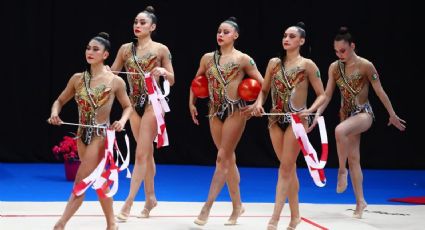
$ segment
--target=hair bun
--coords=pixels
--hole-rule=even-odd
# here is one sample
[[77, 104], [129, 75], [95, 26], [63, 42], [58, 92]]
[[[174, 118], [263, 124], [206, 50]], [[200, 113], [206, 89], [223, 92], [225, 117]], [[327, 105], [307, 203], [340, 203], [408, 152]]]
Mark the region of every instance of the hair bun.
[[155, 10], [153, 6], [148, 6], [145, 8], [145, 12], [146, 11], [153, 14], [155, 13]]
[[107, 40], [109, 40], [109, 34], [105, 32], [102, 32], [98, 33], [97, 37], [98, 36]]
[[237, 23], [237, 18], [233, 16], [230, 17], [226, 20], [230, 21], [234, 21], [233, 22]]
[[349, 33], [348, 27], [344, 26], [341, 26], [339, 29], [338, 33], [341, 34], [345, 34]]
[[305, 25], [304, 22], [300, 21], [301, 22], [297, 22], [296, 25], [296, 26], [301, 28], [304, 29], [305, 29]]

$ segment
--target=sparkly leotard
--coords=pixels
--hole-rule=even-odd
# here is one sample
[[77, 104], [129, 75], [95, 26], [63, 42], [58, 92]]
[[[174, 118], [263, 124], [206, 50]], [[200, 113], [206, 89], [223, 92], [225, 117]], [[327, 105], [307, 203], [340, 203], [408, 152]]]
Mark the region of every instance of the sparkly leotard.
[[361, 74], [359, 70], [354, 71], [352, 75], [346, 76], [345, 73], [345, 67], [343, 62], [339, 61], [337, 63], [337, 68], [335, 76], [337, 76], [336, 83], [340, 89], [341, 95], [341, 106], [339, 114], [341, 122], [349, 117], [363, 112], [371, 114], [372, 117], [374, 117], [373, 110], [368, 100], [364, 104], [359, 104], [357, 96], [365, 86], [368, 79], [366, 75]]
[[129, 96], [132, 105], [137, 113], [141, 116], [144, 114], [145, 104], [148, 100], [147, 99], [147, 93], [145, 85], [145, 73], [149, 72], [154, 68], [158, 66], [158, 59], [156, 55], [151, 53], [150, 52], [141, 57], [137, 57], [134, 44], [131, 44], [132, 48], [132, 53], [130, 57], [126, 60], [125, 65], [126, 71], [134, 73], [136, 74], [127, 74], [127, 78], [130, 90]]
[[79, 115], [79, 123], [84, 125], [99, 126], [104, 126], [105, 128], [101, 128], [87, 127], [80, 126], [77, 132], [77, 136], [81, 139], [83, 143], [87, 145], [91, 143], [92, 138], [95, 136], [105, 136], [105, 129], [107, 126], [109, 124], [109, 120], [98, 123], [97, 119], [97, 115], [103, 112], [103, 110], [110, 111], [113, 103], [113, 98], [110, 97], [111, 91], [111, 87], [110, 85], [112, 81], [106, 85], [105, 84], [101, 84], [94, 88], [90, 88], [90, 83], [91, 77], [90, 73], [86, 70], [81, 78], [77, 86], [76, 91], [74, 98], [77, 103], [78, 107]]
[[242, 108], [247, 104], [241, 99], [234, 100], [229, 98], [227, 92], [227, 88], [230, 82], [240, 73], [241, 69], [239, 64], [233, 63], [229, 63], [223, 66], [219, 66], [219, 55], [217, 51], [214, 54], [214, 56], [207, 64], [206, 76], [208, 80], [209, 96], [210, 100], [209, 105], [209, 118], [216, 116], [223, 121], [234, 112], [236, 108]]
[[291, 121], [290, 113], [298, 112], [304, 109], [306, 107], [300, 108], [296, 108], [292, 105], [291, 96], [293, 95], [296, 85], [304, 81], [305, 77], [304, 73], [305, 69], [304, 69], [299, 66], [286, 70], [281, 61], [272, 69], [271, 80], [272, 85], [271, 88], [272, 108], [270, 112], [273, 113], [288, 113], [288, 115], [277, 115], [269, 116], [269, 127], [273, 124], [277, 122], [278, 126], [284, 131], [289, 125]]

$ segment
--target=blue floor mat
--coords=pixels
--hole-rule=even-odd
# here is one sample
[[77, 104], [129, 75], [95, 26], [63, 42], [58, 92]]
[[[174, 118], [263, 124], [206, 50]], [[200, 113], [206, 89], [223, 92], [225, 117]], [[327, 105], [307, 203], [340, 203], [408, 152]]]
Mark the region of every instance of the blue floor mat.
[[[0, 201], [67, 201], [74, 182], [66, 181], [63, 164], [27, 163], [0, 163]], [[206, 199], [214, 170], [214, 166], [168, 165], [157, 165], [157, 174], [155, 178], [155, 188], [158, 201], [202, 202]], [[364, 193], [368, 204], [405, 204], [403, 203], [391, 202], [387, 200], [394, 197], [425, 196], [425, 170], [364, 170]], [[355, 203], [354, 195], [350, 181], [347, 191], [342, 194], [336, 194], [335, 190], [336, 186], [337, 169], [331, 168], [326, 169], [327, 185], [322, 188], [317, 187], [313, 182], [306, 167], [297, 170], [300, 183], [299, 199], [301, 203], [336, 204], [350, 204]], [[256, 168], [240, 167], [241, 181], [240, 187], [243, 202], [259, 202], [274, 203], [278, 168]], [[113, 200], [125, 200], [129, 190], [130, 180], [126, 178], [124, 172], [119, 175], [119, 190]], [[229, 194], [225, 186], [216, 201], [230, 201]], [[98, 200], [94, 190], [89, 189], [86, 193], [86, 200]], [[143, 184], [137, 196], [135, 201], [144, 201]], [[131, 170], [134, 165], [130, 165]]]

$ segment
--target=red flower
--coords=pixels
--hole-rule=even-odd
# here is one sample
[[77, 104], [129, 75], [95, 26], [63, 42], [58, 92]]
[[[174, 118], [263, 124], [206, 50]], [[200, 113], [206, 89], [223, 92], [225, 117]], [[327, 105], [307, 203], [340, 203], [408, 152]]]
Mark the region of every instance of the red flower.
[[77, 145], [77, 139], [76, 137], [64, 136], [62, 141], [58, 144], [60, 145], [55, 145], [52, 149], [52, 151], [57, 159], [61, 159], [62, 158], [66, 161], [78, 161], [79, 159]]

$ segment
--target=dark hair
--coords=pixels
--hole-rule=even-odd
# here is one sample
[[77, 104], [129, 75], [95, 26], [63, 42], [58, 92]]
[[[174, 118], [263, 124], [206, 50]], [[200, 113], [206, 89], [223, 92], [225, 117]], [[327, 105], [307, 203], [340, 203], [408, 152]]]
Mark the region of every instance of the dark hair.
[[224, 21], [222, 22], [225, 23], [230, 24], [231, 26], [235, 28], [235, 29], [239, 34], [240, 30], [239, 27], [237, 23], [237, 18], [232, 16], [233, 17], [230, 17]]
[[155, 10], [152, 6], [148, 6], [140, 13], [144, 13], [147, 14], [148, 17], [152, 20], [152, 24], [157, 24], [157, 18], [155, 14]]
[[354, 41], [353, 37], [349, 31], [348, 27], [344, 26], [341, 26], [337, 34], [334, 39], [336, 41], [340, 41], [342, 40], [348, 42], [350, 44], [354, 42]]
[[[297, 22], [293, 27], [295, 27], [299, 33], [301, 38], [306, 38], [306, 34], [305, 25], [304, 23], [300, 21], [301, 22]], [[283, 65], [284, 61], [285, 63], [286, 55], [286, 50], [282, 48], [282, 54], [281, 52], [280, 57], [282, 64]]]
[[[230, 17], [222, 22], [222, 23], [226, 23], [232, 26], [236, 31], [237, 32], [239, 33], [240, 30], [238, 25], [237, 22], [237, 18], [233, 16]], [[219, 46], [217, 44], [217, 51], [219, 55], [221, 55], [221, 51]], [[235, 42], [236, 44], [236, 41]]]
[[100, 32], [100, 33], [91, 39], [94, 40], [100, 43], [104, 46], [105, 50], [108, 51], [110, 50], [111, 46], [109, 39], [109, 34], [105, 32]]
[[299, 22], [293, 27], [296, 27], [299, 33], [301, 38], [305, 38], [306, 37], [305, 24], [303, 22]]

